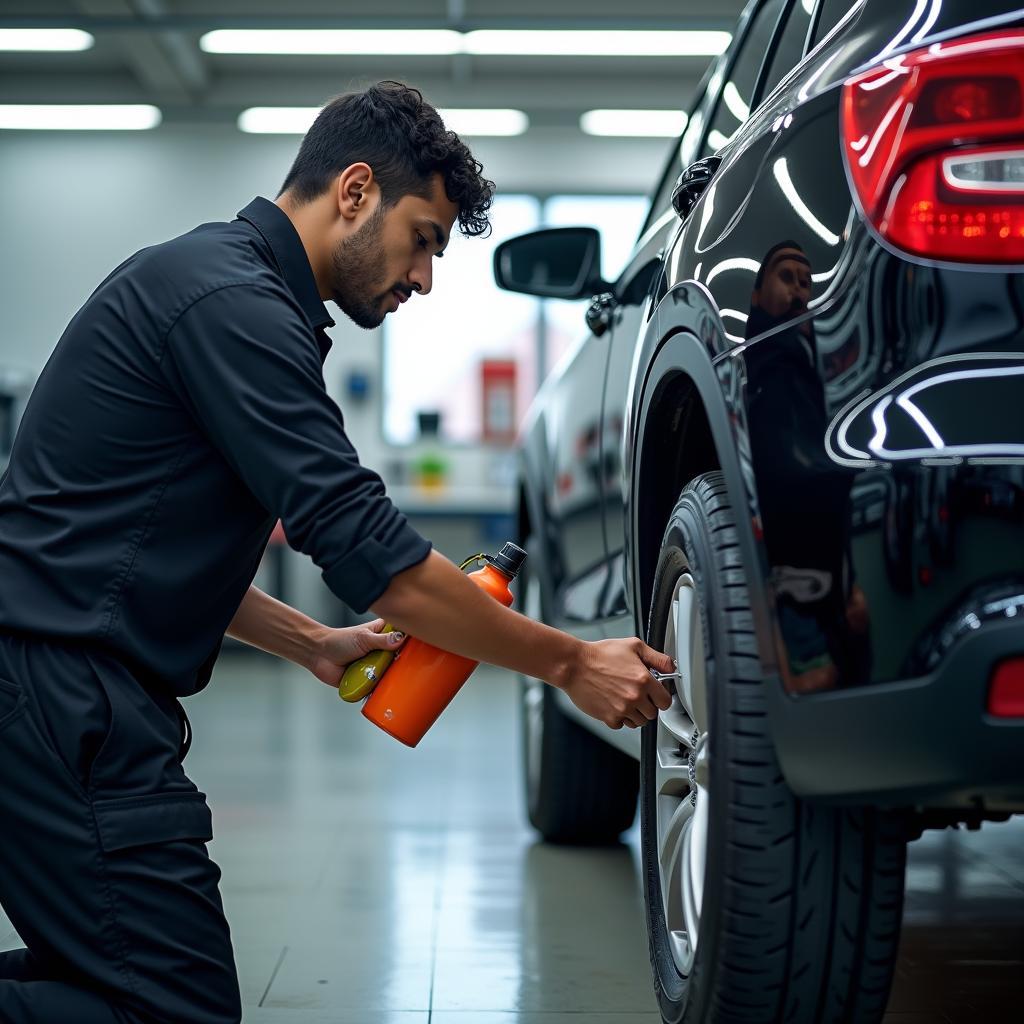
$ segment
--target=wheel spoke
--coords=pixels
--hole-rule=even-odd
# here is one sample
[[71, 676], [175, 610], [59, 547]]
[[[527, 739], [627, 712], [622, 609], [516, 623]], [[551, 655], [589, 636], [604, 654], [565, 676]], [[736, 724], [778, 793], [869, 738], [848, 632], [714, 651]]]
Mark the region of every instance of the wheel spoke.
[[694, 722], [683, 706], [679, 699], [675, 696], [671, 707], [659, 714], [659, 724], [669, 736], [664, 736], [659, 728], [659, 745], [670, 743], [674, 746], [681, 745], [689, 749], [693, 749], [693, 735], [695, 728]]
[[[694, 809], [688, 799], [674, 800], [669, 797], [660, 797], [664, 811], [662, 831], [659, 837], [659, 859], [665, 876], [678, 872], [682, 865], [680, 861], [680, 839], [686, 824], [692, 817]], [[676, 805], [670, 809], [671, 804]]]
[[698, 939], [705, 873], [708, 820], [708, 749], [705, 658], [699, 597], [692, 576], [686, 572], [677, 581], [667, 617], [664, 648], [676, 660], [681, 677], [674, 689], [672, 706], [659, 714], [656, 736], [656, 836], [665, 922], [676, 965], [683, 975], [691, 972]]
[[682, 675], [677, 690], [679, 698], [691, 721], [704, 731], [707, 723], [705, 701], [706, 684], [704, 676], [705, 666], [699, 604], [691, 581], [679, 587], [677, 600], [673, 604], [673, 619], [676, 647], [676, 660]]
[[692, 903], [694, 910], [693, 920], [688, 922], [688, 929], [694, 935], [700, 919], [706, 864], [708, 813], [708, 802], [707, 795], [703, 790], [698, 790], [697, 802], [690, 829], [691, 839], [689, 846], [689, 864], [688, 879], [692, 892]]
[[696, 905], [694, 880], [691, 873], [694, 839], [693, 816], [691, 815], [684, 830], [683, 841], [681, 845], [682, 864], [680, 869], [681, 881], [681, 891], [682, 917], [691, 948], [695, 946], [699, 923], [699, 911]]
[[680, 914], [685, 883], [684, 874], [685, 867], [684, 840], [693, 809], [688, 799], [678, 800], [662, 797], [660, 801], [665, 809], [661, 819], [666, 822], [664, 831], [659, 840], [659, 864], [661, 871], [663, 906], [667, 927], [670, 931], [682, 928], [684, 923]]

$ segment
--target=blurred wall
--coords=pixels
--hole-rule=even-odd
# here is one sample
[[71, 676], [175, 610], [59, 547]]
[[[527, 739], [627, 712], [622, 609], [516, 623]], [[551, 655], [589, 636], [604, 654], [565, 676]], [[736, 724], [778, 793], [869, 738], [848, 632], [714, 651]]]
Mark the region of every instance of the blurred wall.
[[[299, 145], [299, 136], [247, 136], [231, 127], [166, 125], [147, 133], [62, 133], [0, 132], [0, 360], [0, 369], [16, 368], [35, 378], [71, 317], [103, 277], [135, 250], [175, 236], [204, 221], [229, 219], [256, 194], [274, 197]], [[663, 140], [595, 139], [561, 129], [536, 128], [523, 138], [471, 140], [472, 148], [500, 189], [509, 192], [634, 192], [650, 189], [663, 164], [668, 144]], [[365, 463], [383, 471], [394, 454], [380, 437], [381, 332], [365, 332], [338, 314], [333, 350], [324, 369], [328, 387], [345, 412], [348, 430]], [[315, 617], [329, 619], [338, 615], [314, 565], [288, 553], [289, 599]], [[467, 552], [474, 541], [467, 522], [429, 518], [415, 524], [452, 558]], [[452, 451], [450, 461], [453, 482], [483, 479], [489, 452], [471, 447]], [[352, 408], [342, 394], [342, 383], [351, 368], [368, 371], [373, 393], [366, 403]]]

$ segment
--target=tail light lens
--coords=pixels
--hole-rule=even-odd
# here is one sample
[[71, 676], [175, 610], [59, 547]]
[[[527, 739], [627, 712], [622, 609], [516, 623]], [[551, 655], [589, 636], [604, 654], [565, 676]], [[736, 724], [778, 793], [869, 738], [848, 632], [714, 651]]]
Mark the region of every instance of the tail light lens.
[[988, 713], [996, 717], [1007, 718], [1024, 717], [1024, 658], [1012, 658], [1002, 661], [996, 668], [991, 678], [987, 706]]
[[842, 111], [845, 156], [859, 205], [880, 235], [896, 247], [913, 254], [944, 260], [991, 264], [1024, 263], [1024, 31], [1004, 31], [937, 44], [892, 58], [844, 83]]

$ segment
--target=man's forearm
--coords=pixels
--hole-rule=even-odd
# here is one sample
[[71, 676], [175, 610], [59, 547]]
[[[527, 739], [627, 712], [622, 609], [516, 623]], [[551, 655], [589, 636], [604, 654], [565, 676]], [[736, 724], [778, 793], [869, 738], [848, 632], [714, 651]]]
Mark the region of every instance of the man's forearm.
[[292, 607], [272, 597], [251, 585], [227, 630], [227, 635], [307, 668], [311, 667], [319, 651], [319, 645], [324, 633], [325, 627]]
[[578, 662], [583, 644], [578, 639], [507, 609], [475, 585], [448, 560], [435, 551], [426, 560], [394, 577], [389, 587], [373, 605], [373, 610], [403, 631], [437, 646], [472, 659], [506, 667], [560, 685], [572, 666]]

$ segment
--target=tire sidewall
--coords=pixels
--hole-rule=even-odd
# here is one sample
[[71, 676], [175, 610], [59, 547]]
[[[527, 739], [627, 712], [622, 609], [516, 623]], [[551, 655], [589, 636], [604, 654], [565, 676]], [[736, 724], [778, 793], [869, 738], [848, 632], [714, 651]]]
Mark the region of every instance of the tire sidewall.
[[715, 767], [723, 762], [719, 749], [724, 731], [719, 727], [721, 694], [716, 683], [716, 652], [723, 649], [715, 630], [714, 558], [708, 543], [709, 531], [697, 495], [687, 489], [673, 511], [662, 544], [655, 579], [647, 635], [650, 645], [662, 649], [670, 599], [676, 581], [685, 570], [692, 574], [700, 601], [700, 618], [704, 644], [711, 769], [709, 783], [710, 807], [699, 941], [691, 973], [683, 978], [671, 954], [663, 910], [657, 844], [656, 790], [657, 719], [643, 727], [641, 742], [641, 841], [646, 919], [653, 975], [659, 1007], [666, 1024], [687, 1024], [704, 1020], [709, 1007], [709, 994], [713, 991], [717, 940], [715, 925], [722, 913], [725, 823], [718, 811], [723, 781]]

